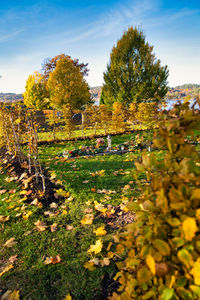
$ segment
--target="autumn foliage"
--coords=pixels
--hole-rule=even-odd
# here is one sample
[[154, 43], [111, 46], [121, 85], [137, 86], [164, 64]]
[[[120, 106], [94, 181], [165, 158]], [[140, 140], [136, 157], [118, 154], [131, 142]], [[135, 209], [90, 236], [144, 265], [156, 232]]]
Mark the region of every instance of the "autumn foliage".
[[130, 202], [128, 206], [135, 214], [135, 222], [128, 226], [126, 230], [114, 239], [118, 241], [116, 251], [120, 256], [127, 254], [125, 259], [117, 263], [119, 271], [115, 277], [120, 283], [118, 294], [114, 293], [110, 299], [158, 299], [162, 300], [175, 299], [200, 299], [200, 239], [199, 235], [200, 217], [200, 156], [195, 147], [186, 141], [186, 136], [192, 136], [195, 130], [200, 128], [200, 116], [199, 111], [189, 107], [189, 103], [177, 104], [171, 111], [163, 113], [163, 117], [158, 129], [155, 133], [154, 140], [155, 147], [164, 151], [162, 158], [158, 161], [154, 153], [144, 153], [140, 161], [135, 163], [137, 170], [136, 178], [139, 196], [135, 200]]

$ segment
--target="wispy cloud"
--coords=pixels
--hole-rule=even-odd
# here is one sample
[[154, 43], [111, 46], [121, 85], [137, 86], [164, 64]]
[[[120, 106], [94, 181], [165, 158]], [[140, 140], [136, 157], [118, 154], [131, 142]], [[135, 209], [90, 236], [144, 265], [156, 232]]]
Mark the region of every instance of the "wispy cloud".
[[165, 26], [173, 23], [190, 16], [199, 14], [200, 10], [196, 9], [192, 9], [184, 8], [173, 10], [172, 9], [166, 10], [164, 14], [162, 12], [162, 17], [158, 17], [159, 7], [159, 1], [155, 0], [145, 0], [141, 1], [137, 0], [130, 1], [125, 4], [120, 4], [116, 6], [111, 10], [99, 16], [97, 20], [91, 23], [84, 27], [76, 28], [76, 31], [72, 32], [72, 34], [68, 34], [62, 33], [58, 40], [58, 44], [62, 45], [66, 44], [75, 43], [89, 39], [94, 39], [104, 37], [108, 37], [117, 32], [121, 31], [129, 26], [141, 26], [147, 28], [151, 27]]
[[10, 33], [2, 35], [1, 37], [0, 35], [0, 43], [3, 43], [8, 41], [11, 40], [16, 37], [24, 31], [24, 29], [20, 29], [15, 31], [14, 31]]

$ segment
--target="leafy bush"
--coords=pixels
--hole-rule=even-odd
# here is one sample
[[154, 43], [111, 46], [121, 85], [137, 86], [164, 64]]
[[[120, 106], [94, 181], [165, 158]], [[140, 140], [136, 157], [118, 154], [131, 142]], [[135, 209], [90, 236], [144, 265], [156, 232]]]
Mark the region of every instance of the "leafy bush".
[[170, 112], [163, 112], [163, 118], [153, 140], [155, 147], [165, 150], [161, 159], [157, 160], [154, 153], [143, 154], [140, 162], [136, 162], [137, 174], [136, 179], [142, 175], [145, 180], [138, 180], [139, 190], [139, 196], [137, 200], [129, 203], [129, 209], [135, 213], [135, 222], [114, 238], [117, 242], [116, 251], [119, 255], [126, 255], [124, 260], [120, 260], [117, 264], [119, 271], [115, 277], [120, 283], [118, 294], [114, 293], [109, 299], [145, 299], [158, 299], [162, 300], [177, 299], [200, 299], [200, 237], [199, 233], [200, 219], [200, 156], [193, 145], [185, 142], [185, 136], [192, 136], [195, 129], [200, 129], [200, 111], [189, 107], [188, 103], [178, 104]]

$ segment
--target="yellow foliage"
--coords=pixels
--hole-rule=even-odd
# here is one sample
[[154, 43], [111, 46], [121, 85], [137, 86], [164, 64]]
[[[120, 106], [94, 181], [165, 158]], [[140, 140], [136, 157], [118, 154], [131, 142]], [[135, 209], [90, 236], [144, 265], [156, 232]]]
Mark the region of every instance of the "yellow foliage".
[[155, 264], [155, 261], [153, 257], [151, 255], [147, 255], [146, 259], [146, 263], [149, 268], [151, 271], [154, 276], [156, 272]]
[[95, 245], [91, 245], [88, 251], [88, 253], [92, 253], [97, 254], [100, 252], [101, 252], [103, 245], [102, 240], [100, 239], [96, 241]]
[[190, 241], [194, 238], [195, 234], [198, 229], [197, 228], [196, 222], [194, 218], [188, 218], [183, 222], [182, 227], [186, 240]]
[[189, 272], [193, 275], [195, 284], [200, 285], [200, 258], [198, 258], [196, 262], [195, 262], [193, 267], [191, 271]]
[[97, 236], [102, 236], [106, 234], [108, 232], [105, 230], [105, 226], [102, 226], [93, 231], [96, 235]]

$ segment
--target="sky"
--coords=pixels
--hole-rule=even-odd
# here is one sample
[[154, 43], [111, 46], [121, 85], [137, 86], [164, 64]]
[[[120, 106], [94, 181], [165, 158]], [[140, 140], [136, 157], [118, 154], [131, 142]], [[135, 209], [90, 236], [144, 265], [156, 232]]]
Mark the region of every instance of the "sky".
[[42, 64], [46, 58], [55, 56], [62, 53], [69, 55], [73, 58], [78, 58], [80, 62], [88, 63], [90, 71], [86, 79], [91, 87], [103, 84], [103, 73], [106, 68], [112, 48], [121, 37], [124, 32], [131, 26], [142, 29], [149, 44], [154, 46], [154, 51], [156, 58], [160, 59], [162, 65], [168, 65], [169, 71], [168, 84], [172, 86], [187, 83], [200, 83], [200, 0], [91, 0], [28, 0], [17, 1], [11, 0], [1, 1], [0, 12], [0, 92], [14, 92], [19, 93], [24, 92], [27, 78], [36, 71], [41, 71]]

